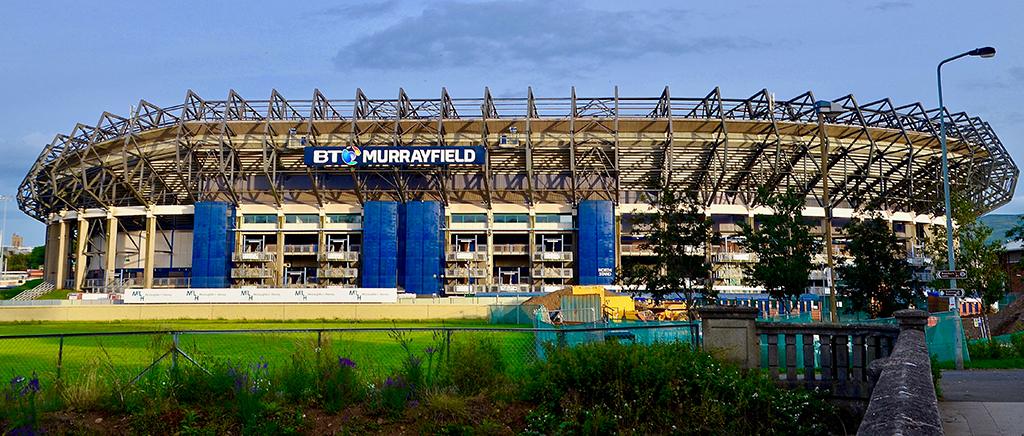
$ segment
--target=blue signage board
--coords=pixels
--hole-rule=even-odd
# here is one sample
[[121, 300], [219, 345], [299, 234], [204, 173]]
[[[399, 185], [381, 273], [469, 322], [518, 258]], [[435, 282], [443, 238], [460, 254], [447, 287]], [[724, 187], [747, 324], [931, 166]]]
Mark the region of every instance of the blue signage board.
[[391, 165], [395, 166], [414, 165], [484, 164], [486, 160], [486, 149], [482, 146], [420, 147], [349, 147], [306, 147], [304, 151], [304, 161], [306, 166], [352, 166], [375, 165]]

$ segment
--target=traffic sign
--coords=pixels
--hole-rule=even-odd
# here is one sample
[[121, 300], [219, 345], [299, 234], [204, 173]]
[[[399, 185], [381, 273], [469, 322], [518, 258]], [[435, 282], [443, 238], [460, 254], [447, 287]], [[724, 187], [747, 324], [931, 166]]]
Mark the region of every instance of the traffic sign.
[[940, 270], [938, 273], [938, 279], [967, 279], [967, 272], [964, 270]]
[[963, 289], [939, 289], [938, 291], [942, 297], [947, 298], [953, 297], [962, 298], [965, 294]]

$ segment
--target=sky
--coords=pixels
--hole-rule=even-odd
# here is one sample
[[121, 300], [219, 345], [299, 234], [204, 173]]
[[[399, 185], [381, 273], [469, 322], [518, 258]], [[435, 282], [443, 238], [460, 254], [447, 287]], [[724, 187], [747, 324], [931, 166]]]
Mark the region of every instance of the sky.
[[[888, 97], [897, 106], [920, 102], [928, 109], [938, 106], [935, 68], [940, 61], [978, 47], [994, 46], [998, 54], [992, 59], [964, 58], [943, 66], [943, 97], [947, 109], [987, 120], [1019, 166], [1024, 160], [1024, 39], [1018, 22], [1024, 17], [1024, 1], [889, 1], [859, 0], [770, 2], [758, 1], [458, 1], [398, 0], [365, 2], [318, 0], [217, 2], [61, 1], [0, 1], [0, 195], [12, 197], [44, 147], [58, 134], [69, 134], [77, 123], [95, 125], [104, 111], [123, 116], [142, 99], [163, 108], [183, 103], [189, 89], [205, 100], [225, 100], [232, 89], [248, 100], [268, 100], [274, 88], [289, 100], [309, 100], [317, 88], [329, 99], [353, 99], [358, 87], [371, 99], [396, 99], [401, 87], [413, 99], [438, 99], [444, 86], [453, 98], [480, 98], [487, 86], [495, 97], [524, 97], [531, 86], [536, 97], [567, 98], [573, 85], [579, 98], [611, 97], [617, 85], [621, 97], [658, 97], [667, 85], [674, 97], [703, 97], [719, 86], [724, 98], [746, 99], [765, 88], [783, 101], [811, 90], [817, 99], [833, 100], [853, 94], [861, 105]], [[28, 247], [44, 244], [45, 226], [19, 211], [15, 200], [5, 202], [4, 243], [16, 232]], [[1014, 200], [993, 213], [1024, 214], [1024, 198], [1015, 195]]]

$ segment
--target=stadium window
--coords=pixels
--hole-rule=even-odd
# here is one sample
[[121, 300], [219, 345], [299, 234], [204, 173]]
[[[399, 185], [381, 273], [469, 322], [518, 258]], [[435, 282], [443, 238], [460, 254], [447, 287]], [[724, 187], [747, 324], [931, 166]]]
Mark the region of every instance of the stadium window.
[[563, 223], [572, 224], [572, 215], [568, 214], [537, 214], [536, 217], [536, 223]]
[[487, 223], [487, 218], [486, 214], [452, 214], [452, 223]]
[[358, 224], [362, 222], [362, 216], [358, 214], [334, 214], [330, 215], [326, 215], [326, 223], [343, 223]]
[[906, 224], [901, 222], [896, 222], [898, 223], [893, 223], [893, 230], [897, 233], [905, 233], [906, 231]]
[[243, 215], [243, 223], [248, 224], [277, 224], [277, 215]]
[[285, 216], [285, 223], [293, 224], [297, 223], [308, 224], [315, 224], [319, 223], [319, 216], [315, 214], [290, 214]]
[[494, 214], [494, 223], [529, 223], [529, 215], [525, 214]]

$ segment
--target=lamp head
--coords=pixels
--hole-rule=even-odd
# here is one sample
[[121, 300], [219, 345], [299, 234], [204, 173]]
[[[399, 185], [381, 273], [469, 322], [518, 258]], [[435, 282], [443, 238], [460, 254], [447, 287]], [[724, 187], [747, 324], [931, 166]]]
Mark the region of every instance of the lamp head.
[[968, 55], [973, 56], [979, 56], [983, 58], [990, 58], [995, 56], [996, 50], [992, 47], [981, 47], [983, 48], [978, 48], [969, 52], [968, 51]]

